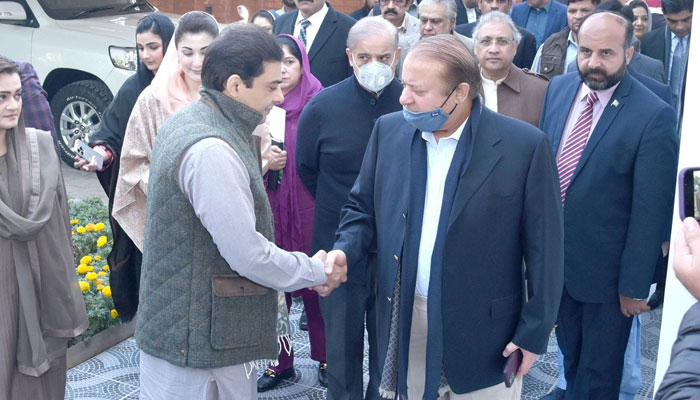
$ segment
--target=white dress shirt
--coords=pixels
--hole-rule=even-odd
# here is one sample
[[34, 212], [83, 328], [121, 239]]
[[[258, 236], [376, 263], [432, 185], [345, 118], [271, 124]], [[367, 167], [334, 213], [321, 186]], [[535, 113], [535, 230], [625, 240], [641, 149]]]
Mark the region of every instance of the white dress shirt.
[[498, 113], [498, 99], [497, 92], [498, 86], [508, 77], [506, 76], [496, 81], [493, 81], [483, 76], [483, 72], [481, 75], [482, 81], [482, 86], [484, 94], [484, 105], [491, 110]]
[[475, 8], [466, 8], [467, 20], [468, 23], [473, 23], [478, 21], [478, 17]]
[[[323, 7], [317, 12], [308, 18], [307, 19], [310, 23], [306, 30], [306, 49], [308, 55], [308, 51], [309, 52], [322, 23], [325, 18], [327, 14], [329, 9], [325, 1]], [[301, 27], [301, 22], [304, 18], [299, 11], [297, 17], [294, 27], [294, 31], [293, 36], [299, 38]]]
[[440, 217], [446, 178], [459, 140], [469, 118], [451, 135], [436, 142], [433, 132], [422, 132], [422, 136], [426, 143], [427, 153], [427, 173], [424, 210], [420, 243], [419, 248], [417, 268], [417, 277], [415, 294], [424, 297], [428, 296], [432, 255], [437, 235]]

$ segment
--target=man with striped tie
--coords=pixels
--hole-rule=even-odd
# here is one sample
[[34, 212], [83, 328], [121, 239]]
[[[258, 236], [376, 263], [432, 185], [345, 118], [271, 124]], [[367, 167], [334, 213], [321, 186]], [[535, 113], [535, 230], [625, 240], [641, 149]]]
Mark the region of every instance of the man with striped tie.
[[631, 24], [619, 14], [598, 11], [583, 21], [579, 31], [578, 74], [567, 74], [553, 78], [548, 88], [540, 126], [549, 138], [556, 154], [564, 216], [565, 248], [564, 289], [558, 316], [557, 339], [565, 358], [566, 399], [617, 399], [619, 391], [625, 350], [633, 316], [648, 310], [646, 300], [662, 242], [668, 237], [673, 207], [674, 187], [679, 143], [675, 130], [675, 111], [625, 71], [633, 53]]

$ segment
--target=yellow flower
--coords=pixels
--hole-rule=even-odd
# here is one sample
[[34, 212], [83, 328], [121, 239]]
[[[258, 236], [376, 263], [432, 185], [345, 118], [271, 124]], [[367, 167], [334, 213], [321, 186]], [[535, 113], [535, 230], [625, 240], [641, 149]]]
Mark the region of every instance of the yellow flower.
[[99, 291], [100, 291], [105, 287], [102, 285], [97, 285], [96, 289]]
[[109, 271], [110, 269], [109, 265], [104, 265], [102, 269], [105, 271]]
[[98, 274], [100, 277], [104, 277], [106, 274], [106, 272], [104, 271], [99, 271]]
[[85, 275], [85, 279], [89, 281], [93, 281], [97, 279], [97, 274], [93, 272], [90, 272]]
[[94, 225], [94, 230], [98, 232], [103, 230], [105, 228], [105, 224], [101, 222], [98, 223]]
[[95, 229], [95, 225], [91, 223], [90, 223], [85, 226], [85, 227], [88, 232], [93, 232]]
[[87, 292], [90, 288], [90, 286], [88, 282], [83, 281], [79, 281], [79, 285], [82, 292]]
[[97, 279], [95, 282], [96, 285], [103, 285], [104, 283], [104, 281], [100, 279]]
[[70, 219], [70, 224], [73, 225], [77, 225], [79, 222], [79, 220], [77, 219], [72, 219], [71, 221]]
[[112, 297], [111, 288], [110, 286], [106, 286], [102, 289], [102, 293], [105, 297], [110, 298]]
[[118, 313], [116, 309], [112, 309], [110, 312], [111, 317], [114, 319], [116, 319], [118, 317]]
[[87, 266], [87, 271], [90, 272], [94, 272], [95, 270], [96, 269], [92, 266]]
[[76, 228], [77, 233], [80, 234], [84, 234], [86, 232], [86, 228], [85, 228], [81, 226], [80, 226]]
[[91, 256], [87, 255], [80, 259], [80, 263], [83, 264], [90, 264], [93, 260]]
[[77, 270], [78, 274], [85, 274], [86, 272], [90, 272], [88, 270], [88, 266], [82, 263], [77, 267]]
[[72, 230], [71, 235], [75, 235], [75, 232], [73, 231]]
[[106, 236], [100, 236], [97, 241], [97, 247], [103, 247], [107, 244], [107, 240], [108, 241]]
[[99, 255], [96, 255], [94, 259], [95, 261], [99, 261], [103, 258]]

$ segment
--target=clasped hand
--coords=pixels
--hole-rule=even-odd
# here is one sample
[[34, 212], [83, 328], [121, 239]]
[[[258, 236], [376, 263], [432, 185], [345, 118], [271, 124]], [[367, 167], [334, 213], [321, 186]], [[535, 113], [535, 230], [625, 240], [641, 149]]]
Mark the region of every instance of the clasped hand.
[[320, 296], [325, 297], [329, 295], [332, 291], [343, 283], [347, 281], [347, 259], [345, 253], [340, 250], [333, 250], [327, 253], [323, 250], [321, 250], [315, 254], [314, 257], [324, 262], [325, 269], [325, 273], [327, 277], [327, 282], [323, 285], [311, 288], [317, 291]]

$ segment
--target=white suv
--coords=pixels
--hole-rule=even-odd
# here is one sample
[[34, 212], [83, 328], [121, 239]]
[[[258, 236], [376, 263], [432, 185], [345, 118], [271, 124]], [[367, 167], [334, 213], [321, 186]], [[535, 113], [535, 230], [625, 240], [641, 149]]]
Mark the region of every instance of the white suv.
[[71, 161], [73, 156], [73, 144], [77, 138], [88, 141], [91, 134], [100, 126], [102, 113], [123, 83], [136, 69], [135, 29], [138, 21], [147, 14], [158, 10], [145, 0], [0, 0], [0, 53], [13, 59], [32, 63], [48, 95], [64, 160]]

